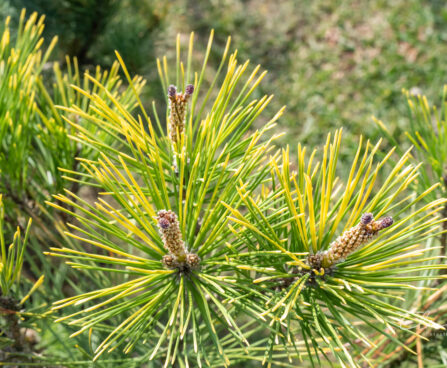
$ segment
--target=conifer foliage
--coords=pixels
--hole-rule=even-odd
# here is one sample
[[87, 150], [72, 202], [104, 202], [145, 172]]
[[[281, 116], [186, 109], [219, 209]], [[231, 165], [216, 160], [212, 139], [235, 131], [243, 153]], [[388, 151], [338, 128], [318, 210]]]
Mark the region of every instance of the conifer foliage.
[[[66, 365], [136, 366], [222, 367], [245, 362], [270, 366], [375, 365], [369, 351], [379, 348], [370, 333], [378, 333], [402, 349], [412, 351], [400, 338], [405, 334], [417, 336], [419, 328], [442, 329], [442, 325], [419, 311], [401, 304], [407, 291], [434, 292], [431, 280], [443, 280], [444, 261], [436, 241], [443, 231], [445, 199], [435, 194], [441, 184], [435, 181], [420, 190], [420, 164], [414, 161], [409, 150], [396, 155], [395, 149], [379, 154], [381, 143], [360, 142], [347, 172], [339, 170], [342, 130], [329, 135], [321, 153], [298, 145], [296, 162], [292, 160], [288, 148], [278, 151], [273, 142], [277, 137], [272, 131], [283, 110], [269, 118], [262, 114], [273, 96], [260, 96], [257, 89], [266, 73], [246, 62], [240, 63], [227, 42], [218, 72], [211, 81], [204, 78], [213, 38], [212, 32], [201, 64], [197, 67], [192, 33], [185, 56], [177, 38], [175, 68], [171, 69], [166, 58], [157, 61], [167, 106], [154, 106], [148, 110], [141, 93], [145, 81], [131, 76], [120, 54], [111, 70], [81, 73], [75, 60], [67, 59], [67, 72], [63, 75], [58, 64], [52, 66], [56, 83], [49, 89], [39, 74], [48, 57], [39, 52], [42, 21], [33, 16], [20, 30], [17, 47], [24, 55], [9, 48], [9, 32], [6, 28], [0, 45], [9, 76], [0, 87], [0, 93], [11, 108], [0, 109], [0, 131], [2, 183], [14, 183], [39, 211], [12, 201], [8, 221], [26, 215], [48, 225], [55, 236], [48, 242], [39, 230], [31, 236], [48, 257], [39, 259], [43, 268], [56, 280], [60, 258], [73, 270], [67, 273], [66, 287], [58, 289], [59, 300], [52, 299], [51, 288], [41, 277], [15, 307], [20, 308], [37, 288], [44, 288], [46, 303], [32, 315], [52, 325], [59, 340], [67, 335], [85, 342], [76, 348], [84, 360], [77, 358]], [[4, 313], [8, 293], [24, 294], [18, 280], [26, 254], [25, 245], [30, 233], [28, 226], [22, 243], [19, 230], [7, 252], [2, 227], [0, 275], [1, 279], [0, 313]], [[34, 365], [56, 364], [61, 356], [35, 356], [27, 352]], [[37, 264], [29, 254], [30, 272], [36, 272]], [[26, 94], [17, 87], [17, 81], [25, 81]], [[12, 188], [4, 184], [0, 190], [13, 195]], [[10, 322], [18, 324], [18, 308]], [[89, 190], [90, 197], [83, 195], [81, 189]], [[5, 333], [9, 343], [16, 338]], [[1, 204], [0, 228], [4, 218]]]
[[[429, 238], [440, 234], [443, 220], [439, 215], [445, 201], [441, 199], [426, 203], [423, 199], [439, 186], [434, 185], [416, 197], [406, 194], [407, 189], [417, 178], [418, 165], [411, 165], [409, 151], [403, 155], [382, 183], [377, 181], [393, 151], [389, 152], [383, 159], [376, 159], [380, 144], [360, 143], [348, 177], [344, 182], [335, 176], [341, 140], [341, 130], [331, 140], [329, 136], [320, 162], [315, 162], [316, 152], [312, 152], [307, 160], [305, 148], [298, 147], [298, 170], [290, 172], [289, 152], [284, 149], [281, 162], [271, 161], [271, 182], [276, 184], [255, 197], [243, 188], [238, 189], [246, 210], [231, 209], [233, 222], [242, 226], [233, 231], [240, 241], [233, 243], [234, 248], [248, 246], [248, 251], [243, 258], [237, 252], [229, 258], [234, 266], [248, 269], [255, 273], [253, 283], [263, 292], [264, 316], [271, 316], [271, 340], [265, 359], [271, 361], [276, 342], [281, 338], [285, 345], [298, 334], [302, 335], [309, 352], [322, 353], [321, 346], [326, 343], [341, 364], [357, 365], [353, 352], [360, 354], [365, 347], [371, 347], [372, 343], [362, 329], [367, 328], [379, 331], [393, 341], [396, 330], [415, 331], [414, 326], [421, 324], [436, 328], [443, 327], [420, 314], [398, 307], [402, 292], [407, 288], [418, 289], [413, 283], [419, 280], [438, 278], [437, 274], [426, 276], [426, 270], [446, 268], [443, 264], [427, 264], [437, 257], [431, 254], [432, 247], [420, 247]], [[298, 330], [290, 328], [295, 323], [300, 326]], [[356, 317], [357, 324], [352, 323], [352, 316]], [[315, 337], [320, 337], [324, 343], [319, 342]]]

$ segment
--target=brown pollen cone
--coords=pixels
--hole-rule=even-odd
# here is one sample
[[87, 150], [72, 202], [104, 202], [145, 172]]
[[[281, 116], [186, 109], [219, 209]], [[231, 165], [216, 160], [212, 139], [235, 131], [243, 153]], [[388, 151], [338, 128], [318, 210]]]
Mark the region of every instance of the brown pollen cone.
[[184, 93], [177, 93], [176, 87], [172, 85], [168, 87], [169, 108], [170, 112], [169, 119], [169, 133], [172, 143], [174, 144], [178, 142], [182, 133], [184, 130], [186, 113], [187, 107], [187, 103], [194, 91], [194, 86], [190, 84], [186, 86]]
[[186, 262], [189, 266], [189, 267], [193, 268], [193, 269], [198, 267], [200, 263], [200, 259], [198, 255], [193, 253], [188, 253], [186, 256]]
[[168, 210], [161, 210], [158, 213], [157, 221], [158, 219], [158, 226], [162, 235], [163, 242], [166, 249], [174, 256], [180, 261], [184, 260], [186, 256], [185, 248], [176, 214], [172, 211]]
[[168, 268], [171, 269], [177, 268], [183, 271], [189, 269], [189, 270], [198, 268], [200, 264], [200, 259], [198, 255], [193, 253], [187, 253], [182, 237], [177, 216], [172, 210], [162, 210], [157, 213], [157, 220], [159, 229], [162, 236], [163, 244], [169, 253], [163, 256], [162, 261], [163, 265]]
[[371, 240], [377, 235], [379, 231], [385, 229], [393, 224], [393, 219], [390, 217], [386, 217], [379, 220], [375, 221], [371, 213], [366, 213], [362, 215], [359, 224], [346, 231], [331, 244], [329, 249], [321, 253], [322, 258], [321, 261], [321, 265], [326, 268], [342, 261], [350, 254]]

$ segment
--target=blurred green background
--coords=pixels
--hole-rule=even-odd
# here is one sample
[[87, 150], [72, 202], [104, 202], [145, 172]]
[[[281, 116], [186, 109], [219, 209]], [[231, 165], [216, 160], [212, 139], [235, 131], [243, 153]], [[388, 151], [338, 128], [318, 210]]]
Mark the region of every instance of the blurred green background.
[[287, 132], [281, 143], [289, 143], [293, 150], [298, 141], [312, 145], [322, 145], [327, 133], [342, 125], [347, 133], [346, 145], [355, 145], [358, 133], [376, 140], [378, 132], [370, 116], [375, 115], [394, 130], [400, 129], [407, 118], [406, 101], [401, 92], [403, 87], [416, 94], [423, 93], [432, 101], [439, 101], [442, 85], [446, 83], [447, 63], [447, 2], [440, 0], [351, 1], [317, 0], [312, 1], [234, 0], [218, 1], [176, 0], [172, 1], [152, 0], [0, 0], [0, 10], [3, 15], [12, 15], [16, 20], [22, 7], [46, 15], [46, 41], [55, 35], [59, 36], [58, 48], [55, 54], [62, 62], [65, 54], [76, 55], [84, 69], [98, 64], [108, 68], [115, 58], [113, 51], [118, 50], [133, 73], [141, 74], [149, 80], [145, 93], [148, 104], [152, 99], [161, 100], [163, 92], [158, 82], [155, 59], [165, 54], [174, 55], [176, 34], [180, 31], [186, 44], [190, 31], [196, 32], [198, 52], [205, 47], [211, 28], [216, 30], [215, 59], [208, 71], [210, 76], [218, 65], [219, 53], [224, 47], [227, 36], [232, 35], [232, 47], [238, 49], [240, 60], [250, 59], [254, 65], [259, 64], [270, 72], [260, 91], [275, 94], [274, 103], [269, 107], [271, 115], [282, 106], [287, 105], [286, 113], [280, 121], [282, 131]]

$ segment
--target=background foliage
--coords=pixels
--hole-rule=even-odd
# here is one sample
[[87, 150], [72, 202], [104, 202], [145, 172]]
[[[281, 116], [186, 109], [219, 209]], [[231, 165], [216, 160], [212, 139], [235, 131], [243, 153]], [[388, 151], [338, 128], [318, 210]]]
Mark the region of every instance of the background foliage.
[[[289, 0], [278, 2], [267, 0], [190, 1], [186, 0], [163, 1], [67, 0], [56, 2], [49, 0], [3, 0], [2, 12], [17, 15], [23, 6], [47, 15], [47, 27], [45, 31], [47, 42], [56, 34], [61, 37], [56, 56], [63, 62], [65, 54], [79, 56], [81, 68], [97, 64], [109, 68], [114, 60], [113, 49], [119, 51], [132, 73], [139, 73], [151, 81], [155, 75], [155, 55], [173, 54], [171, 45], [178, 32], [186, 34], [193, 30], [205, 45], [210, 29], [215, 29], [217, 45], [224, 49], [227, 36], [231, 35], [241, 58], [250, 60], [268, 70], [267, 82], [259, 91], [260, 95], [274, 91], [276, 97], [269, 109], [273, 113], [284, 105], [288, 106], [280, 125], [288, 133], [282, 142], [291, 143], [293, 151], [297, 140], [314, 145], [323, 142], [328, 131], [341, 126], [349, 128], [345, 131], [346, 147], [355, 146], [356, 136], [361, 132], [372, 138], [376, 131], [370, 121], [373, 114], [401, 129], [406, 121], [406, 103], [401, 93], [402, 87], [413, 93], [422, 93], [430, 99], [440, 98], [440, 86], [446, 79], [447, 67], [443, 60], [447, 47], [447, 5], [441, 0], [345, 1], [318, 0], [309, 2]], [[161, 100], [159, 85], [152, 83], [145, 91], [149, 99]], [[218, 63], [210, 63], [206, 77], [211, 79]], [[218, 60], [220, 51], [217, 46], [211, 56]]]

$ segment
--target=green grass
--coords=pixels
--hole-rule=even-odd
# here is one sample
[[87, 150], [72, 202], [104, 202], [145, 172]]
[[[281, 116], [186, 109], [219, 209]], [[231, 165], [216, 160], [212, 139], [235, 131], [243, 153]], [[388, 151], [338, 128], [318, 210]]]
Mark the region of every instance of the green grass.
[[217, 23], [216, 35], [227, 32], [233, 34], [234, 44], [242, 55], [256, 61], [269, 70], [268, 83], [264, 87], [275, 93], [277, 106], [287, 105], [287, 109], [280, 123], [288, 132], [285, 143], [295, 146], [298, 140], [311, 144], [321, 144], [327, 132], [341, 126], [346, 126], [348, 135], [366, 134], [370, 137], [377, 133], [370, 115], [375, 115], [395, 126], [401, 125], [406, 119], [406, 100], [401, 93], [402, 88], [419, 90], [430, 98], [438, 97], [445, 79], [447, 67], [443, 60], [447, 50], [447, 7], [440, 2], [418, 1], [318, 1], [298, 2], [251, 1], [247, 7], [243, 7], [239, 1], [231, 1], [222, 9], [207, 10], [190, 27], [206, 20], [213, 26], [210, 20], [220, 11], [224, 14], [222, 23]]

